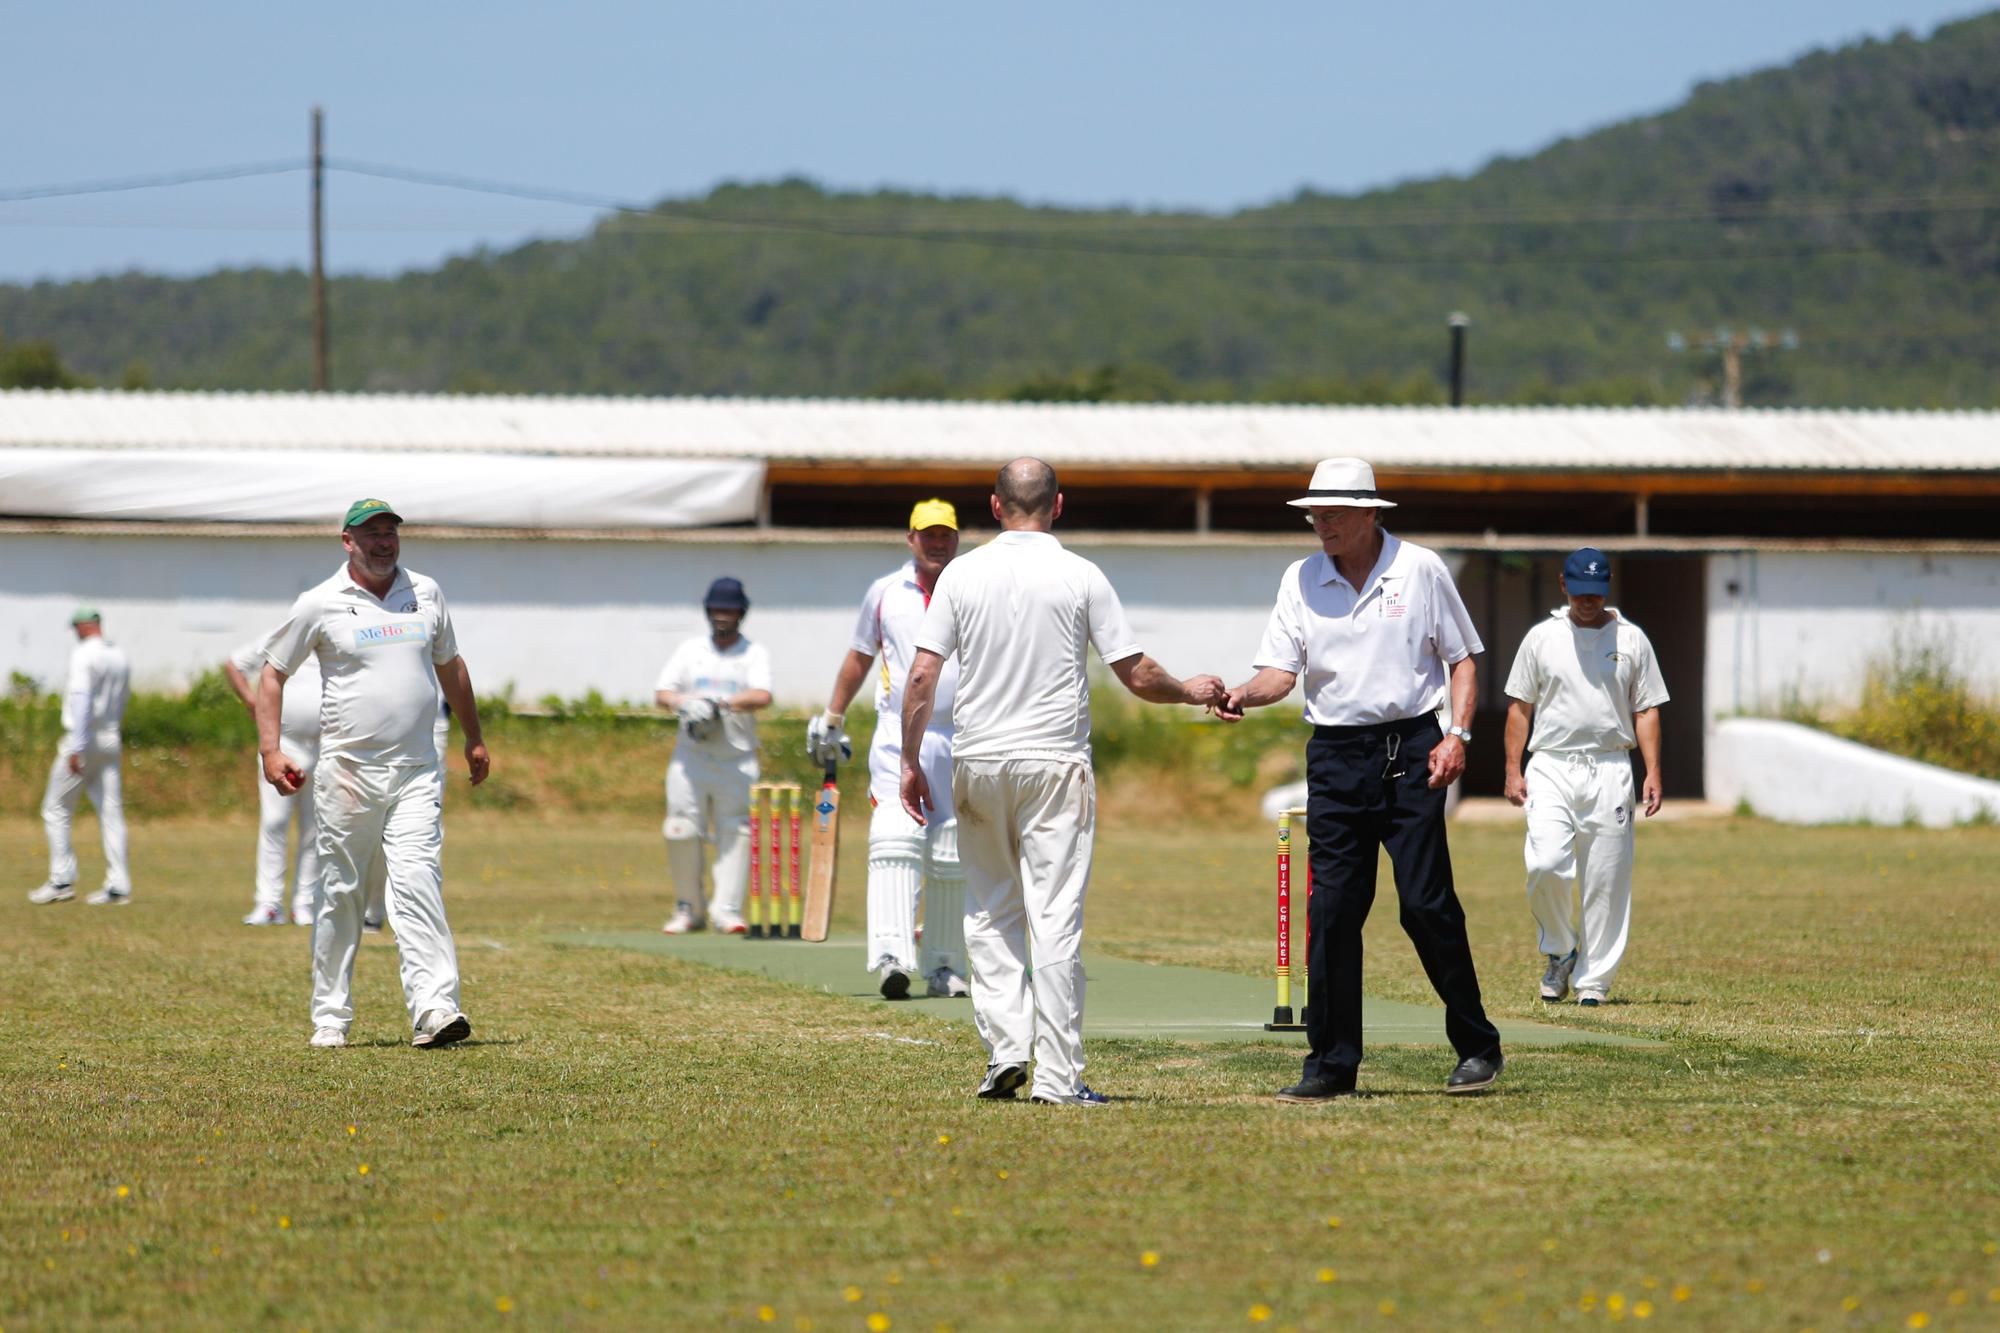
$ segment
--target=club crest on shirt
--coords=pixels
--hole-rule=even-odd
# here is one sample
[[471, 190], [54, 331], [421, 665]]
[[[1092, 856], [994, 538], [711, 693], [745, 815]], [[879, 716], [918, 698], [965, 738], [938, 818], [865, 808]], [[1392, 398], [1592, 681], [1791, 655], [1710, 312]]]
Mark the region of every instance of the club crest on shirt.
[[1408, 611], [1407, 595], [1400, 589], [1384, 586], [1381, 598], [1381, 618], [1400, 618], [1406, 616]]

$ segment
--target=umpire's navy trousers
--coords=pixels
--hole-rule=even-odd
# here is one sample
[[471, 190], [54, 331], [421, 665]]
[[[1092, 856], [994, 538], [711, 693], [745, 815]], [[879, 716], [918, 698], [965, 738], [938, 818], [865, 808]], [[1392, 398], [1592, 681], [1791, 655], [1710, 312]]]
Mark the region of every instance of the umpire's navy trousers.
[[1310, 989], [1304, 1014], [1309, 1048], [1303, 1076], [1351, 1081], [1362, 1056], [1363, 927], [1375, 896], [1379, 847], [1389, 852], [1401, 906], [1401, 923], [1446, 1011], [1446, 1035], [1461, 1058], [1490, 1055], [1499, 1048], [1499, 1033], [1484, 1013], [1462, 911], [1455, 892], [1444, 822], [1445, 790], [1429, 788], [1428, 757], [1443, 735], [1433, 715], [1369, 726], [1316, 727], [1307, 748], [1309, 854], [1313, 877], [1309, 916]]

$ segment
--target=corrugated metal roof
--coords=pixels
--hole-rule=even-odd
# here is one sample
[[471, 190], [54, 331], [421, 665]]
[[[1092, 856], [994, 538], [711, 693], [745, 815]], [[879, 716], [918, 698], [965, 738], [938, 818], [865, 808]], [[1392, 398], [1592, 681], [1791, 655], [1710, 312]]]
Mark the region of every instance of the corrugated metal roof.
[[0, 446], [118, 449], [333, 449], [756, 460], [771, 463], [987, 465], [1026, 453], [1063, 465], [1215, 471], [1304, 468], [1323, 456], [1355, 453], [1389, 470], [1635, 470], [2000, 471], [2000, 412], [1533, 408], [1412, 408], [1232, 405], [1092, 405], [791, 399], [611, 398], [29, 390], [0, 392]]

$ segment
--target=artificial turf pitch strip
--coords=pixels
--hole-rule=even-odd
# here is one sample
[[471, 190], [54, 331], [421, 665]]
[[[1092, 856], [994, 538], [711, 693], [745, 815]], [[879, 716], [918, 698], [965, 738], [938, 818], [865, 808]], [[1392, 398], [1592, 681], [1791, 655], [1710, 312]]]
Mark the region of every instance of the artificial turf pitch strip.
[[[1262, 1020], [1272, 1007], [1274, 981], [1195, 967], [1153, 964], [1117, 958], [1086, 956], [1085, 1037], [1161, 1039], [1202, 1042], [1255, 1041], [1301, 1042], [1301, 1034], [1266, 1032]], [[705, 934], [669, 936], [656, 932], [570, 934], [562, 942], [643, 952], [730, 971], [746, 972], [867, 1003], [892, 1004], [879, 996], [874, 976], [860, 965], [865, 943], [859, 936], [835, 937], [821, 944]], [[1368, 997], [1364, 1006], [1364, 1031], [1371, 1044], [1445, 1045], [1442, 1009]], [[1607, 1031], [1573, 1029], [1517, 1020], [1500, 1020], [1503, 1046], [1648, 1045], [1639, 1039]], [[922, 999], [920, 982], [910, 1001], [892, 1002], [898, 1010], [917, 1004], [927, 1016], [972, 1023], [969, 1000]]]

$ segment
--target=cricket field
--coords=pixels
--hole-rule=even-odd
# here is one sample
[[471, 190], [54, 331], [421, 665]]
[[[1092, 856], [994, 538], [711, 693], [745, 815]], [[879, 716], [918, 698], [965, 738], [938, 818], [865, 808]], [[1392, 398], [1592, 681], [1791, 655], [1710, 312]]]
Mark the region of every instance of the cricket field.
[[[1452, 841], [1488, 1007], [1497, 1019], [1640, 1040], [1516, 1043], [1495, 1095], [1446, 1099], [1450, 1052], [1415, 1026], [1370, 1049], [1360, 1097], [1320, 1108], [1277, 1105], [1269, 1094], [1297, 1076], [1299, 1039], [1132, 1028], [1091, 1039], [1089, 1081], [1115, 1100], [1097, 1112], [973, 1099], [984, 1056], [959, 1002], [881, 1003], [852, 950], [851, 984], [806, 985], [663, 950], [656, 929], [671, 909], [657, 824], [524, 817], [461, 808], [448, 816], [446, 888], [475, 1038], [442, 1053], [410, 1049], [390, 938], [370, 937], [359, 962], [352, 1047], [309, 1050], [306, 930], [244, 927], [255, 825], [249, 817], [134, 823], [135, 901], [123, 908], [26, 904], [44, 862], [38, 822], [0, 821], [9, 886], [0, 906], [0, 1328], [783, 1328], [788, 1329], [1581, 1327], [1623, 1322], [1675, 1329], [2000, 1328], [2000, 830], [1790, 829], [1742, 817], [1689, 820], [1640, 830], [1633, 945], [1613, 1003], [1592, 1012], [1538, 1003], [1539, 958], [1521, 887], [1518, 825], [1456, 825]], [[1095, 1004], [1143, 1010], [1116, 990], [1149, 963], [1243, 977], [1244, 1025], [1266, 1018], [1272, 834], [1261, 822], [1147, 825], [1121, 812], [1101, 832], [1087, 935]], [[1432, 999], [1398, 925], [1387, 873], [1368, 932], [1370, 997], [1428, 1007]], [[859, 931], [865, 839], [847, 837], [836, 934]], [[86, 890], [95, 887], [94, 820], [82, 820]]]

